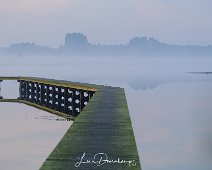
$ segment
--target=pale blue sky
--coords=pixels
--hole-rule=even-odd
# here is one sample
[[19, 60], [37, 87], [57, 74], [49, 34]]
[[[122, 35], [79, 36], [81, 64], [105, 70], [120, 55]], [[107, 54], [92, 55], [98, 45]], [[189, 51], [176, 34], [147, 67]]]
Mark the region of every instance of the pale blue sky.
[[54, 47], [56, 47], [64, 43], [64, 37], [66, 32], [81, 32], [86, 34], [90, 42], [95, 43], [109, 44], [126, 43], [134, 36], [143, 36], [154, 37], [164, 42], [178, 44], [199, 44], [205, 45], [212, 44], [212, 38], [210, 37], [212, 28], [212, 19], [211, 21], [212, 12], [211, 8], [212, 4], [212, 0], [124, 0], [44, 0], [0, 0], [0, 21], [1, 25], [0, 30], [0, 46], [6, 46], [13, 42], [17, 42], [28, 41], [37, 43], [43, 45], [48, 45]]

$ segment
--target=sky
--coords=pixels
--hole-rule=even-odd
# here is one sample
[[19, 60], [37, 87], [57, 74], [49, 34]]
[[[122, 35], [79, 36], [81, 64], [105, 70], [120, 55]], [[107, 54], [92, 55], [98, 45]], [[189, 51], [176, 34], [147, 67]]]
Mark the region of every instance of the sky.
[[34, 42], [41, 45], [46, 45], [52, 47], [57, 47], [64, 44], [64, 37], [67, 32], [80, 32], [87, 35], [89, 42], [93, 43], [110, 44], [126, 44], [132, 37], [141, 36], [153, 37], [165, 43], [178, 44], [187, 45], [185, 44], [212, 45], [212, 40], [210, 36], [212, 28], [212, 19], [211, 21], [212, 12], [211, 8], [212, 4], [212, 0], [124, 0], [44, 0], [0, 0], [0, 47], [7, 46], [12, 43], [25, 42]]

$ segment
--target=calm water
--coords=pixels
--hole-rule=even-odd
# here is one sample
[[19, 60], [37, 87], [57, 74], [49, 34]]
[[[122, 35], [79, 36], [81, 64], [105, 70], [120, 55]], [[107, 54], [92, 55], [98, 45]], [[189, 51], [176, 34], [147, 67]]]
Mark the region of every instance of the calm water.
[[29, 170], [38, 169], [60, 140], [70, 126], [72, 122], [62, 121], [56, 121], [56, 117], [50, 114], [28, 106], [22, 104], [0, 103], [0, 112], [1, 116], [0, 123], [0, 169], [5, 170], [17, 169], [20, 170]]
[[[212, 134], [211, 129], [212, 113], [212, 75], [194, 75], [185, 73], [191, 71], [211, 71], [212, 65], [212, 59], [208, 58], [195, 58], [191, 59], [187, 58], [155, 58], [133, 59], [125, 58], [121, 59], [107, 58], [84, 58], [70, 59], [66, 57], [57, 58], [37, 58], [31, 59], [24, 56], [22, 59], [16, 58], [12, 59], [4, 58], [0, 64], [0, 71], [3, 76], [33, 76], [68, 80], [80, 82], [84, 82], [124, 87], [126, 92], [130, 112], [141, 162], [143, 169], [152, 170], [186, 170], [190, 169], [199, 170], [203, 169], [206, 170], [212, 169]], [[38, 169], [48, 155], [59, 141], [69, 127], [72, 122], [58, 121], [48, 113], [20, 104], [0, 103], [0, 113], [2, 117], [0, 125], [0, 169]], [[9, 96], [13, 94], [6, 93]]]
[[197, 170], [201, 169], [208, 170], [212, 168], [212, 120], [212, 83], [207, 81], [191, 82], [183, 82], [168, 83], [159, 85], [157, 88], [144, 90], [134, 90], [129, 88], [127, 92], [128, 102], [135, 133], [142, 164], [144, 169], [152, 170], [189, 169]]

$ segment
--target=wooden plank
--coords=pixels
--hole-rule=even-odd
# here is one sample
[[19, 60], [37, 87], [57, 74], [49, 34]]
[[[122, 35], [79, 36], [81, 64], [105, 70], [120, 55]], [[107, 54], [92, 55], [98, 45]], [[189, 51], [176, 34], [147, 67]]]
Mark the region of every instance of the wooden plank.
[[[136, 169], [141, 169], [140, 163], [133, 131], [128, 109], [126, 100], [124, 90], [119, 88], [101, 87], [98, 90], [85, 108], [75, 120], [73, 124], [53, 151], [39, 170], [59, 170], [57, 169], [65, 170], [76, 169], [80, 170], [95, 169], [116, 170], [120, 169], [125, 170]], [[103, 160], [99, 163], [106, 163], [100, 166], [96, 163], [85, 163], [79, 164], [81, 157], [85, 154], [83, 161], [90, 160], [94, 160], [94, 156], [97, 154], [95, 161], [100, 159], [101, 156]], [[125, 160], [125, 163], [108, 163], [107, 160], [119, 160], [120, 162]], [[106, 160], [106, 156], [109, 156]], [[129, 161], [133, 161], [130, 164]]]

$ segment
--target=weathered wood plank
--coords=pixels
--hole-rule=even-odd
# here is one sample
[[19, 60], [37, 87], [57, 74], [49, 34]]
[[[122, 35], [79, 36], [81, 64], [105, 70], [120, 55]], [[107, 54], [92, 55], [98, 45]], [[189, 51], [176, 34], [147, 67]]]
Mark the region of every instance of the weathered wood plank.
[[[85, 108], [75, 120], [73, 124], [64, 136], [60, 142], [54, 150], [46, 160], [40, 169], [41, 170], [47, 170], [49, 169], [54, 170], [62, 169], [60, 170], [78, 169], [80, 170], [93, 169], [113, 170], [124, 169], [128, 170], [133, 169], [141, 169], [140, 163], [133, 131], [126, 100], [124, 90], [120, 88], [102, 87], [96, 90], [98, 90]], [[94, 156], [99, 153], [105, 153], [103, 154], [97, 155], [96, 160], [99, 160], [102, 155], [102, 159], [105, 159], [107, 154], [109, 160], [116, 160], [120, 157], [120, 161], [133, 161], [130, 163], [106, 163], [101, 166], [96, 166], [99, 164], [93, 163], [82, 163], [78, 168], [76, 163], [80, 162], [79, 158], [83, 156], [85, 152], [85, 156], [82, 161], [90, 160], [94, 160]], [[100, 164], [104, 162], [103, 160]]]

